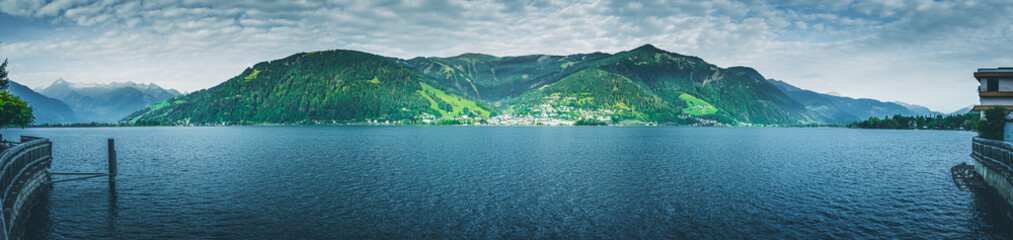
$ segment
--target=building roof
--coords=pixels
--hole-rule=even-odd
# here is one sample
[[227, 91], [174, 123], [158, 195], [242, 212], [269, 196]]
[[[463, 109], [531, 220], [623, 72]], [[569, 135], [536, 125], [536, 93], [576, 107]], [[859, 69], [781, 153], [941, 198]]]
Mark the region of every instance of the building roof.
[[997, 68], [979, 68], [977, 72], [974, 73], [974, 77], [978, 80], [982, 77], [1013, 77], [1013, 67], [999, 67]]
[[996, 68], [980, 68], [979, 67], [978, 72], [1013, 72], [1013, 67], [1000, 67]]

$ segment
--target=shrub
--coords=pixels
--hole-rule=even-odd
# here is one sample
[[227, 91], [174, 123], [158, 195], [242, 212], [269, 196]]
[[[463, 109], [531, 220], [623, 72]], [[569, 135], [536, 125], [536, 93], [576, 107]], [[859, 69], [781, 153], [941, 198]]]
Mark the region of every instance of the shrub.
[[606, 122], [602, 121], [592, 118], [584, 118], [586, 119], [581, 119], [574, 122], [575, 127], [576, 126], [606, 126], [607, 124]]
[[978, 124], [979, 136], [983, 138], [995, 140], [1003, 140], [1004, 128], [1008, 113], [1003, 107], [997, 106], [985, 110], [985, 119], [979, 121]]

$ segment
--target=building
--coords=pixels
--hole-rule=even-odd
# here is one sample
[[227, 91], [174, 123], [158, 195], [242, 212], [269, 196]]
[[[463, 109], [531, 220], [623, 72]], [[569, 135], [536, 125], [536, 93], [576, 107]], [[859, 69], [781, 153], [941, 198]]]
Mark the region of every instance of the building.
[[[979, 111], [983, 120], [985, 116], [984, 110], [998, 106], [1004, 108], [1005, 110], [1013, 112], [1013, 67], [1000, 67], [998, 68], [980, 68], [973, 75], [979, 83], [978, 89], [980, 104], [973, 107], [973, 110]], [[1013, 142], [1013, 122], [1009, 121], [1013, 119], [1013, 115], [1008, 115], [1007, 122], [1004, 131], [1004, 141]]]
[[[987, 185], [997, 190], [1007, 203], [1013, 206], [1013, 131], [1013, 124], [1007, 116], [1004, 132], [1003, 141], [974, 137], [972, 141], [972, 152], [971, 156], [974, 160], [973, 169]], [[980, 69], [972, 75], [979, 81], [979, 93], [980, 105], [974, 106], [974, 110], [982, 111], [998, 106], [1002, 107], [1009, 111], [1013, 111], [1013, 67], [1001, 67], [999, 68], [984, 68]], [[954, 180], [957, 181], [957, 174], [954, 174]]]
[[996, 106], [1001, 106], [1009, 110], [1013, 110], [1013, 67], [1000, 67], [998, 68], [981, 68], [973, 74], [979, 83], [978, 93], [979, 92], [980, 105], [977, 105], [972, 109], [980, 111]]

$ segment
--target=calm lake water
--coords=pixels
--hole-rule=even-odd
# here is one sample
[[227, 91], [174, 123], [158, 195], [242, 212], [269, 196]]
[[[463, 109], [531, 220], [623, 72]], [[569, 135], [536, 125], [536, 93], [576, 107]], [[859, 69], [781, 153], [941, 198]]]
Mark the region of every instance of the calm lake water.
[[834, 129], [623, 127], [140, 127], [136, 128], [17, 129], [0, 131], [9, 140], [20, 134], [48, 137], [54, 142], [52, 172], [106, 172], [106, 138], [116, 138], [120, 173], [113, 193], [105, 178], [55, 183], [45, 200], [32, 211], [27, 239], [302, 238], [330, 239], [337, 238], [722, 238], [895, 238], [966, 239], [1011, 238], [1013, 226], [995, 192], [960, 192], [953, 182], [948, 169], [961, 162], [970, 162], [971, 131], [905, 131]]

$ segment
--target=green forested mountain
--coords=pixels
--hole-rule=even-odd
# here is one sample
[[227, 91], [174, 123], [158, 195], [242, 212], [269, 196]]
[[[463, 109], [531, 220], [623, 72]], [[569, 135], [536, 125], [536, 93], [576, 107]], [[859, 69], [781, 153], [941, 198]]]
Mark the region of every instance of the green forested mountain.
[[[778, 90], [753, 69], [744, 67], [719, 68], [696, 57], [685, 56], [660, 50], [651, 45], [646, 45], [629, 51], [621, 52], [595, 63], [597, 68], [624, 76], [650, 90], [660, 98], [677, 106], [683, 101], [688, 106], [700, 106], [694, 103], [706, 103], [715, 109], [700, 112], [696, 111], [684, 111], [688, 115], [694, 115], [724, 122], [735, 121], [749, 123], [774, 124], [785, 124], [818, 122], [825, 120], [809, 112], [800, 104]], [[713, 114], [693, 114], [713, 112]]]
[[528, 122], [549, 119], [592, 122], [619, 122], [626, 121], [661, 124], [781, 124], [836, 123], [853, 117], [815, 109], [767, 79], [751, 68], [743, 67], [720, 68], [698, 58], [664, 51], [651, 45], [614, 54], [597, 53], [562, 56], [536, 55], [501, 57], [472, 53], [446, 58], [431, 57], [407, 59], [389, 58], [356, 51], [337, 50], [296, 54], [286, 58], [257, 64], [218, 86], [173, 98], [130, 115], [125, 121], [151, 121], [173, 124], [183, 123], [210, 124], [355, 122], [370, 121], [412, 123], [481, 118], [502, 122]]
[[[729, 123], [793, 124], [825, 121], [824, 117], [807, 111], [803, 106], [778, 90], [753, 69], [743, 67], [719, 68], [698, 58], [666, 52], [649, 44], [632, 50], [615, 54], [594, 53], [564, 56], [534, 55], [514, 57], [499, 57], [477, 54], [468, 54], [447, 58], [414, 58], [403, 63], [439, 80], [443, 85], [487, 101], [500, 102], [499, 107], [517, 114], [564, 118], [607, 117], [613, 120], [636, 120], [660, 123], [681, 123], [694, 122], [688, 119], [701, 119]], [[570, 102], [569, 98], [585, 100]]]
[[425, 58], [419, 57], [401, 62], [438, 80], [439, 84], [487, 101], [497, 101], [506, 97], [519, 95], [529, 90], [544, 86], [585, 68], [588, 63], [592, 63], [610, 55], [602, 53], [580, 54], [565, 56], [539, 55], [533, 55], [510, 57], [499, 57], [481, 54], [468, 53], [459, 56], [446, 58], [429, 57]]
[[334, 50], [296, 54], [283, 59], [259, 63], [245, 70], [242, 74], [214, 87], [171, 99], [132, 114], [125, 119], [132, 122], [142, 120], [169, 123], [224, 124], [325, 122], [358, 122], [370, 120], [385, 121], [405, 121], [409, 122], [441, 118], [454, 118], [462, 116], [491, 116], [497, 113], [496, 109], [465, 95], [444, 89], [434, 79], [381, 56], [355, 51]]
[[646, 122], [669, 123], [686, 123], [679, 117], [681, 109], [685, 109], [687, 105], [680, 102], [668, 102], [659, 97], [650, 90], [626, 77], [596, 68], [589, 68], [569, 75], [554, 83], [525, 93], [516, 98], [506, 101], [515, 114], [524, 116], [528, 115], [575, 120], [584, 119], [598, 119], [615, 121], [630, 120], [637, 120]]

